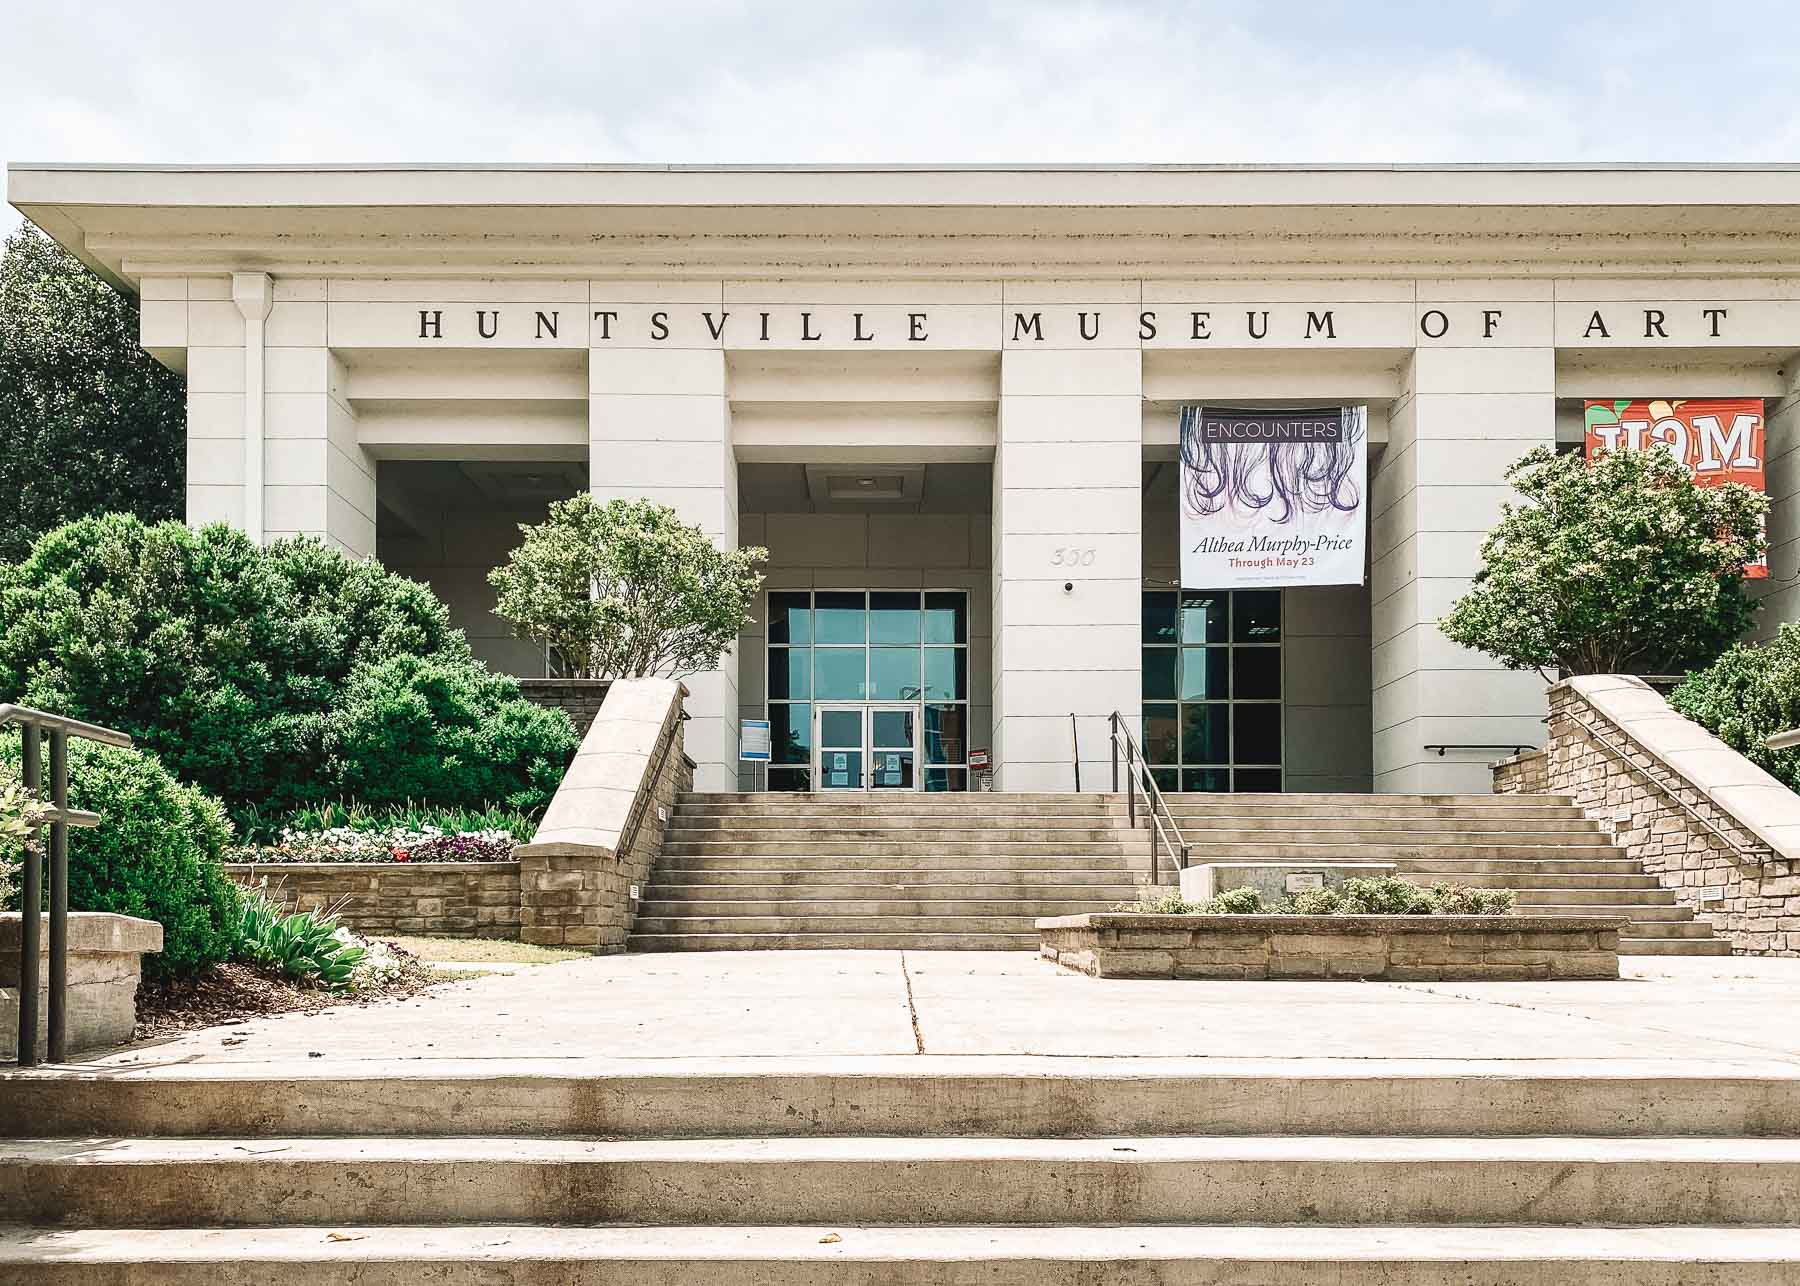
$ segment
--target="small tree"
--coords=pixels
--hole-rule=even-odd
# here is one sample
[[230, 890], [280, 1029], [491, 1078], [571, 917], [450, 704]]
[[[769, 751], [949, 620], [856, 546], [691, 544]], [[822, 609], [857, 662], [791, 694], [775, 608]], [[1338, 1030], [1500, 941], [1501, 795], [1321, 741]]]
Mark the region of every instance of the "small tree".
[[524, 541], [488, 579], [498, 592], [497, 612], [522, 636], [548, 648], [572, 677], [680, 677], [715, 667], [749, 619], [749, 610], [763, 578], [758, 570], [768, 552], [755, 546], [722, 551], [697, 527], [683, 523], [672, 509], [649, 501], [618, 499], [603, 504], [584, 493], [552, 505], [545, 523], [520, 526]]
[[1744, 568], [1764, 547], [1761, 525], [1768, 506], [1765, 497], [1742, 485], [1697, 486], [1685, 466], [1663, 450], [1607, 453], [1592, 461], [1539, 447], [1511, 466], [1506, 477], [1529, 503], [1503, 506], [1503, 517], [1482, 545], [1483, 569], [1440, 626], [1451, 640], [1493, 655], [1509, 668], [1580, 674], [1618, 672], [1669, 673], [1706, 663], [1735, 641], [1751, 623], [1758, 605], [1743, 589]]

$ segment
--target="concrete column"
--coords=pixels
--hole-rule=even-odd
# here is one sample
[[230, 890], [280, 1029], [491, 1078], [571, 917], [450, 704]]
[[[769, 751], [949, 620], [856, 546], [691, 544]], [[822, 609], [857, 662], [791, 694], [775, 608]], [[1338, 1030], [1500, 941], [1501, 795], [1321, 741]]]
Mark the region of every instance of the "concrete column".
[[1118, 709], [1137, 731], [1141, 701], [1142, 458], [1141, 359], [1137, 348], [1068, 347], [1017, 347], [1004, 350], [994, 478], [993, 549], [993, 746], [1000, 790], [1072, 790], [1074, 782], [1071, 712], [1076, 720], [1083, 790], [1109, 789], [1108, 716]]
[[345, 394], [345, 368], [327, 346], [325, 284], [322, 279], [277, 279], [265, 337], [267, 378], [264, 505], [268, 538], [312, 534], [352, 557], [369, 558], [375, 555], [376, 465], [357, 440], [355, 413]]
[[1403, 393], [1392, 409], [1389, 442], [1376, 464], [1371, 486], [1371, 622], [1374, 786], [1381, 792], [1490, 793], [1489, 762], [1506, 752], [1496, 749], [1425, 751], [1425, 745], [1542, 745], [1545, 681], [1534, 671], [1507, 671], [1484, 655], [1453, 645], [1436, 626], [1480, 568], [1479, 548], [1512, 490], [1499, 481], [1504, 468], [1531, 447], [1554, 442], [1555, 356], [1550, 347], [1491, 349], [1423, 347], [1414, 352]]
[[243, 529], [245, 522], [245, 317], [231, 297], [231, 279], [226, 276], [194, 277], [145, 277], [142, 288], [140, 340], [145, 347], [174, 359], [185, 351], [187, 380], [186, 519], [194, 526], [223, 522]]
[[1758, 641], [1772, 638], [1782, 624], [1800, 620], [1800, 522], [1800, 362], [1794, 362], [1784, 369], [1786, 389], [1782, 397], [1766, 402], [1766, 489], [1771, 505], [1768, 521], [1770, 577], [1748, 582], [1751, 592], [1762, 595], [1763, 607], [1752, 634]]
[[[668, 505], [726, 549], [738, 544], [738, 485], [727, 390], [725, 353], [720, 348], [647, 347], [609, 347], [590, 350], [590, 488], [597, 498], [640, 497]], [[689, 721], [685, 731], [686, 752], [696, 761], [695, 789], [703, 791], [736, 790], [738, 714], [736, 647], [732, 648], [713, 671], [687, 677]], [[714, 285], [709, 303], [718, 304], [719, 288]]]

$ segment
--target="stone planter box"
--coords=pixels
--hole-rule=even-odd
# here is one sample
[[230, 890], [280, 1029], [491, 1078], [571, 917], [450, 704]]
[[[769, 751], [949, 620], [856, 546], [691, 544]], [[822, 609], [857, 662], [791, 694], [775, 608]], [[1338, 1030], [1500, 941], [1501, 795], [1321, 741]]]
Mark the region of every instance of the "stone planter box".
[[1475, 916], [1384, 916], [1174, 915], [1119, 912], [1038, 919], [1042, 956], [1064, 967], [1097, 977], [1176, 979], [1357, 979], [1399, 981], [1617, 979], [1618, 934], [1626, 920], [1617, 917]]
[[266, 878], [271, 889], [301, 912], [341, 905], [342, 922], [360, 934], [420, 934], [433, 936], [516, 939], [520, 931], [520, 881], [518, 861], [497, 862], [249, 863], [226, 865], [227, 874], [243, 885], [256, 885]]
[[[71, 912], [68, 918], [68, 954], [67, 1043], [70, 1054], [108, 1049], [130, 1043], [136, 1020], [135, 1001], [140, 979], [142, 954], [163, 949], [163, 928], [158, 922], [111, 913]], [[17, 1059], [22, 915], [0, 912], [0, 1061]], [[40, 967], [39, 1049], [42, 1054], [47, 1043], [48, 915], [43, 918]]]

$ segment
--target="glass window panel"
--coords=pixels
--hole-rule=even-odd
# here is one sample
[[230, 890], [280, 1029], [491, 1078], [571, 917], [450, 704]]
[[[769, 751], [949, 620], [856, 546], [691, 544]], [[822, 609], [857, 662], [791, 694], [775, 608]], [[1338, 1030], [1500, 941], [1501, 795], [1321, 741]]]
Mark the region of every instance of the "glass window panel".
[[1142, 650], [1142, 697], [1147, 700], [1173, 700], [1177, 694], [1177, 665], [1179, 654], [1176, 648], [1147, 647]]
[[859, 750], [820, 750], [820, 788], [826, 790], [862, 790], [864, 785], [863, 774], [864, 767], [863, 753]]
[[1145, 704], [1143, 710], [1142, 751], [1150, 764], [1174, 764], [1179, 762], [1179, 734], [1178, 707], [1172, 704]]
[[870, 594], [869, 642], [879, 644], [917, 644], [920, 640], [920, 595], [916, 592], [877, 591]]
[[924, 641], [928, 643], [947, 643], [962, 644], [967, 642], [967, 594], [945, 591], [925, 593]]
[[924, 790], [929, 793], [964, 792], [968, 791], [967, 770], [959, 768], [927, 767], [924, 773]]
[[870, 712], [871, 722], [871, 743], [874, 748], [886, 750], [903, 749], [911, 751], [915, 743], [915, 712], [910, 710], [875, 710]]
[[821, 592], [815, 595], [814, 610], [815, 643], [860, 644], [866, 641], [867, 612], [865, 595], [860, 592]]
[[1281, 595], [1279, 590], [1237, 591], [1233, 598], [1233, 639], [1237, 642], [1269, 643], [1280, 639], [1280, 619]]
[[1205, 769], [1183, 769], [1181, 774], [1182, 792], [1219, 793], [1229, 791], [1229, 770], [1222, 768], [1209, 768]]
[[1142, 635], [1144, 643], [1173, 643], [1178, 641], [1176, 612], [1177, 606], [1177, 594], [1170, 592], [1145, 592], [1142, 596], [1143, 631]]
[[1181, 627], [1181, 642], [1188, 643], [1226, 642], [1226, 633], [1227, 593], [1187, 591], [1182, 594]]
[[869, 651], [869, 700], [917, 700], [920, 696], [920, 649], [916, 647], [872, 647]]
[[924, 649], [925, 699], [930, 700], [967, 700], [967, 649], [931, 647]]
[[1235, 790], [1242, 792], [1280, 792], [1282, 788], [1282, 775], [1280, 769], [1238, 769], [1235, 773]]
[[876, 789], [914, 789], [916, 782], [915, 774], [916, 766], [914, 753], [908, 750], [879, 750], [871, 752], [870, 763], [870, 786]]
[[1181, 707], [1181, 761], [1185, 764], [1228, 764], [1228, 706], [1223, 703], [1185, 705]]
[[1227, 697], [1229, 649], [1224, 647], [1187, 647], [1182, 649], [1180, 697], [1183, 701], [1220, 700]]
[[1173, 793], [1179, 791], [1179, 771], [1175, 768], [1152, 768], [1150, 772], [1151, 778], [1156, 784], [1159, 790], [1168, 793]]
[[814, 648], [814, 697], [819, 700], [862, 700], [865, 693], [865, 670], [867, 651], [861, 648]]
[[1281, 727], [1282, 707], [1276, 703], [1262, 704], [1240, 704], [1235, 708], [1234, 731], [1234, 762], [1241, 764], [1265, 765], [1281, 763]]
[[812, 707], [808, 704], [771, 704], [768, 709], [770, 728], [772, 762], [778, 764], [809, 764], [811, 760], [812, 736]]
[[819, 734], [821, 747], [834, 749], [845, 748], [861, 748], [863, 744], [863, 712], [859, 710], [825, 710], [820, 713], [820, 725]]
[[811, 789], [812, 774], [810, 768], [784, 768], [770, 767], [767, 776], [767, 789], [772, 792], [807, 791]]
[[769, 597], [768, 641], [772, 644], [805, 644], [811, 642], [811, 627], [810, 594], [806, 592], [770, 592]]
[[768, 653], [768, 695], [770, 700], [806, 699], [810, 697], [812, 653], [811, 648], [801, 647], [793, 648], [771, 647]]
[[1240, 647], [1233, 650], [1233, 696], [1238, 699], [1275, 699], [1281, 696], [1281, 649], [1277, 647]]
[[928, 764], [965, 764], [967, 756], [967, 707], [960, 705], [931, 704], [924, 707], [924, 729], [925, 753]]

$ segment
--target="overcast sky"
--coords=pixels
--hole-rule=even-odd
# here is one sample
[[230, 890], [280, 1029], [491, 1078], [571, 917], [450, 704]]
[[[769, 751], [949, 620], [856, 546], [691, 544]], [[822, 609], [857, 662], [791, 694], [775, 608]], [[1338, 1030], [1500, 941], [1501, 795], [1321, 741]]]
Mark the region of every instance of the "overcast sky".
[[565, 3], [542, 0], [232, 0], [228, 4], [185, 0], [7, 0], [0, 35], [0, 157], [6, 160], [202, 162], [441, 161], [830, 162], [1800, 160], [1800, 21], [1794, 1], [1477, 0], [1237, 3], [938, 2], [708, 3], [703, 0]]

